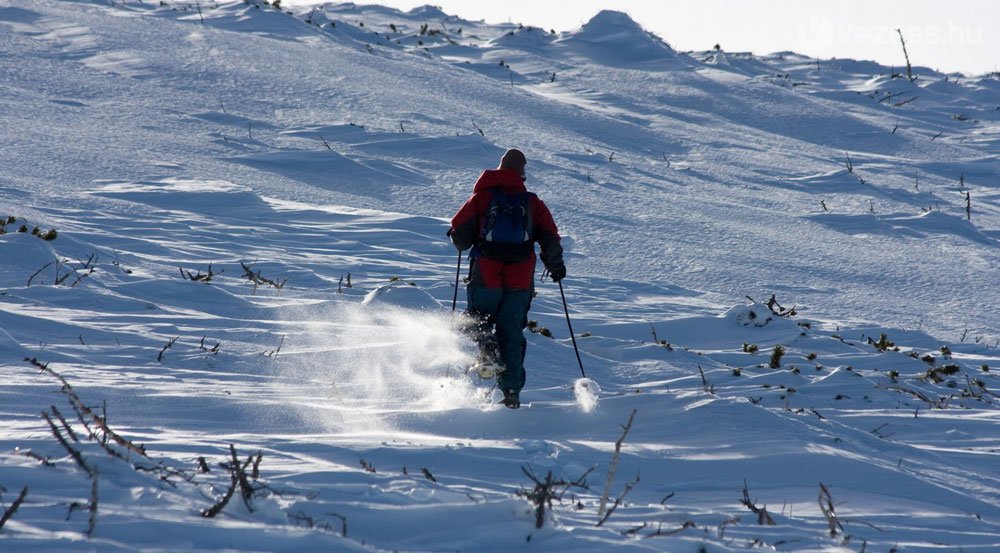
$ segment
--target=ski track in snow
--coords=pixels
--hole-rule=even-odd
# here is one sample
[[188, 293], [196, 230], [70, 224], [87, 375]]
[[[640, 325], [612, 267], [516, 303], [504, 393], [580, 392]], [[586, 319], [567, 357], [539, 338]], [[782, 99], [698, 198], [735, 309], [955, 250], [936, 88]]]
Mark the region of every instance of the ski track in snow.
[[[946, 75], [920, 67], [912, 83], [871, 62], [813, 59], [793, 54], [679, 53], [620, 14], [605, 12], [571, 33], [470, 22], [424, 7], [407, 12], [344, 3], [288, 14], [242, 2], [0, 2], [0, 49], [6, 62], [0, 89], [0, 216], [18, 217], [0, 238], [0, 517], [26, 485], [26, 499], [0, 530], [0, 551], [611, 551], [736, 551], [759, 547], [780, 551], [1000, 551], [997, 276], [1000, 198], [996, 190], [1000, 79]], [[570, 276], [564, 283], [590, 387], [582, 388], [560, 298], [550, 283], [539, 283], [530, 317], [554, 337], [529, 332], [528, 381], [518, 412], [499, 408], [490, 385], [463, 375], [474, 354], [451, 311], [456, 254], [443, 232], [477, 175], [512, 144], [528, 152], [529, 185], [549, 204], [564, 235]], [[199, 516], [229, 489], [230, 443], [241, 458], [262, 454], [253, 499], [236, 495], [215, 519]], [[121, 437], [144, 445], [148, 458], [112, 443], [110, 456], [77, 419], [67, 390], [51, 369]], [[87, 537], [92, 482], [38, 414], [58, 409], [81, 442], [67, 438], [99, 476], [96, 527]], [[574, 481], [594, 470], [546, 508], [541, 530], [527, 495], [535, 478]], [[597, 513], [615, 445], [634, 410], [609, 497], [611, 504], [639, 479], [604, 524]], [[782, 318], [743, 298], [771, 296], [799, 314]], [[740, 500], [743, 488], [776, 522], [763, 526]], [[837, 522], [821, 512], [820, 483], [832, 493]], [[21, 224], [59, 231], [52, 242], [16, 230]]]

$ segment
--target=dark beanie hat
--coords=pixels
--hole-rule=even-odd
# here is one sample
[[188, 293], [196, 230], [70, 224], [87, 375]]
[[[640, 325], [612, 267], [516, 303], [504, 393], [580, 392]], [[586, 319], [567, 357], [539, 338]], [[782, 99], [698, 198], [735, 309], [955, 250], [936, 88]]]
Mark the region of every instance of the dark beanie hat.
[[520, 175], [525, 176], [525, 171], [526, 159], [524, 154], [520, 151], [516, 149], [509, 149], [503, 155], [500, 162], [499, 168], [517, 171]]

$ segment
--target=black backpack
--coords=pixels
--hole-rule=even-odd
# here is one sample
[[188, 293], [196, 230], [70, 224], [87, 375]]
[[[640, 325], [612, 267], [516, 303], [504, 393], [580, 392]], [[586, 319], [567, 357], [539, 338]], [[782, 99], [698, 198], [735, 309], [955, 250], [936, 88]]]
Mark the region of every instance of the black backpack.
[[534, 251], [531, 205], [534, 194], [526, 192], [508, 194], [498, 189], [494, 189], [489, 207], [483, 217], [478, 248], [483, 257], [507, 263], [527, 260]]

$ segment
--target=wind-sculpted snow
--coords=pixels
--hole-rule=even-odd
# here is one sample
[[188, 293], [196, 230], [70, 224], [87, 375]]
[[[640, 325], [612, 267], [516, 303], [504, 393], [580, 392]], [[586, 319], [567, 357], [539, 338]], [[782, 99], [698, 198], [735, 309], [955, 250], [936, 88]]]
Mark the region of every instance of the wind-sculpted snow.
[[[409, 11], [340, 3], [283, 12], [261, 2], [0, 2], [0, 52], [4, 52], [0, 136], [0, 376], [0, 546], [1, 551], [745, 551], [1000, 551], [998, 288], [1000, 194], [996, 186], [1000, 80], [916, 69], [916, 82], [869, 61], [817, 60], [792, 53], [677, 52], [622, 14], [604, 12], [577, 30], [555, 33], [525, 25], [471, 22], [427, 6]], [[557, 286], [536, 280], [520, 410], [502, 408], [492, 384], [465, 373], [478, 350], [463, 330], [465, 259], [446, 239], [449, 218], [468, 197], [475, 179], [512, 145], [528, 153], [527, 185], [549, 204], [562, 233], [569, 275], [563, 282], [586, 380], [580, 370]]]
[[646, 31], [624, 13], [610, 10], [602, 10], [576, 32], [561, 38], [559, 42], [569, 51], [581, 53], [597, 63], [616, 67], [645, 68], [651, 70], [676, 69], [684, 67], [684, 62], [678, 59], [676, 52], [661, 39]]

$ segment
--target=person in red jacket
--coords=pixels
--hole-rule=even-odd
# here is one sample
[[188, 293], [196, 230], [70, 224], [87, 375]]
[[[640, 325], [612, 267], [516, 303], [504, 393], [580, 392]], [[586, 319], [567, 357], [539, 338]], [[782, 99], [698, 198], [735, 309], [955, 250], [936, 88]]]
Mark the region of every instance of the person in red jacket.
[[503, 405], [515, 409], [520, 406], [519, 394], [525, 383], [524, 360], [527, 342], [523, 334], [533, 294], [534, 271], [536, 262], [534, 243], [539, 243], [541, 261], [557, 283], [566, 273], [558, 231], [548, 207], [534, 194], [528, 192], [524, 184], [526, 159], [521, 151], [512, 149], [505, 152], [497, 169], [484, 171], [475, 184], [472, 195], [452, 218], [449, 235], [455, 246], [461, 251], [471, 248], [469, 278], [467, 289], [467, 313], [475, 322], [475, 336], [482, 352], [502, 363], [503, 369], [497, 376], [498, 386], [504, 395]]

